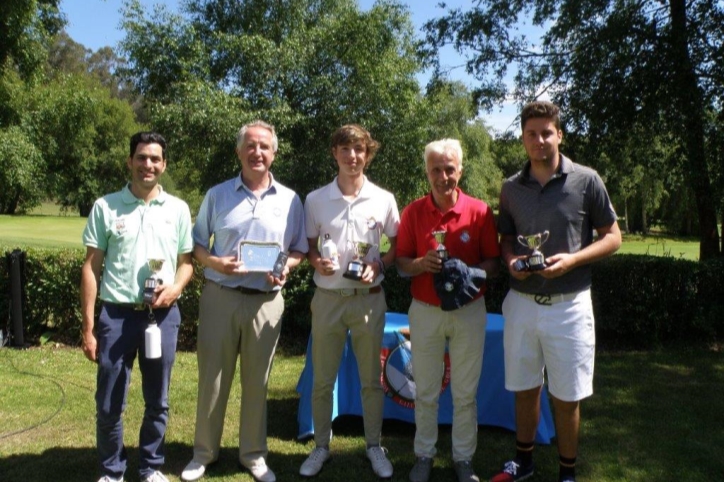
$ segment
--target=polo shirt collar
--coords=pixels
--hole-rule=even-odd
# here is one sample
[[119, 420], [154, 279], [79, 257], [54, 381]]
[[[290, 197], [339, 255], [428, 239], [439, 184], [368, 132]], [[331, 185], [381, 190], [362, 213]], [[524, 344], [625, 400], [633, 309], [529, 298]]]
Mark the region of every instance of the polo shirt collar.
[[[329, 200], [336, 200], [344, 198], [344, 196], [339, 187], [338, 182], [338, 176], [336, 176], [331, 184], [331, 188], [329, 194]], [[364, 179], [362, 187], [356, 197], [356, 199], [368, 198], [372, 198], [371, 185], [365, 175], [362, 175]]]
[[[551, 179], [555, 179], [565, 174], [568, 174], [574, 171], [575, 169], [573, 162], [568, 158], [562, 154], [559, 154], [560, 158], [558, 169]], [[528, 182], [531, 178], [530, 173], [531, 166], [531, 162], [532, 161], [528, 160], [521, 171], [521, 175], [519, 179], [519, 183], [524, 183]]]
[[[134, 204], [143, 203], [143, 201], [135, 196], [130, 190], [131, 184], [127, 183], [123, 188], [121, 194], [122, 199], [124, 203], [129, 204]], [[163, 204], [168, 198], [168, 193], [164, 191], [161, 185], [157, 184], [159, 191], [158, 196], [151, 200], [148, 204]]]
[[[234, 190], [238, 191], [243, 188], [248, 194], [253, 194], [251, 190], [242, 182], [242, 177], [241, 172], [235, 177], [234, 186]], [[269, 186], [264, 194], [268, 192], [272, 192], [276, 193], [276, 189], [275, 182], [272, 172], [269, 172], [270, 182]]]
[[[462, 191], [459, 187], [456, 187], [456, 191], [458, 196], [457, 200], [454, 206], [444, 214], [454, 213], [457, 216], [461, 215], [464, 209], [464, 195]], [[431, 191], [427, 197], [426, 205], [429, 210], [433, 211], [440, 212], [434, 201], [433, 195]]]

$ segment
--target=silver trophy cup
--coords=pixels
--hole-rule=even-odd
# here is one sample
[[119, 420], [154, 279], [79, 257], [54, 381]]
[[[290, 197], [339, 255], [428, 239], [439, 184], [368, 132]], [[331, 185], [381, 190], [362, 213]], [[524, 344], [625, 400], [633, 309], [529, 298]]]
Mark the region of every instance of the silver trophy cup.
[[432, 232], [433, 237], [434, 237], [438, 244], [436, 249], [439, 257], [443, 260], [447, 260], [449, 256], [448, 249], [443, 245], [446, 235], [446, 230], [437, 230]]
[[351, 242], [354, 252], [354, 259], [348, 263], [347, 269], [343, 276], [348, 279], [359, 281], [361, 280], [366, 264], [363, 260], [370, 250], [375, 245], [364, 242]]
[[144, 282], [143, 299], [144, 304], [150, 305], [152, 304], [156, 286], [163, 284], [163, 281], [158, 274], [161, 270], [165, 261], [164, 259], [158, 259], [150, 258], [148, 261], [148, 265], [152, 273]]
[[526, 260], [521, 263], [516, 262], [515, 270], [522, 271], [536, 271], [545, 269], [546, 265], [545, 257], [539, 250], [544, 243], [548, 240], [550, 233], [546, 230], [544, 232], [526, 236], [520, 235], [517, 238], [518, 242], [532, 251]]

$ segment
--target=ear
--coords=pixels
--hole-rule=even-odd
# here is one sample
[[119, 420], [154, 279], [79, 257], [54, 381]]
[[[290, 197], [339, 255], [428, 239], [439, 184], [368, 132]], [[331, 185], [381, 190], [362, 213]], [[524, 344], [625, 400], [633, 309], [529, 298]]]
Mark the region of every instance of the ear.
[[129, 156], [127, 159], [127, 167], [132, 170], [133, 158]]

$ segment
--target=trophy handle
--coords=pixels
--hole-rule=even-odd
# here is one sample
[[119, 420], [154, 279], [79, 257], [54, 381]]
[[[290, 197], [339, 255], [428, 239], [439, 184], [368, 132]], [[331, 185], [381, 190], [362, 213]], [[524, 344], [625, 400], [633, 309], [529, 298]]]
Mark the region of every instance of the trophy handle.
[[527, 242], [525, 237], [522, 235], [518, 235], [517, 237], [517, 241], [523, 246], [527, 248], [529, 248], [529, 246]]
[[547, 230], [541, 234], [541, 243], [539, 244], [543, 245], [546, 242], [550, 235], [550, 232]]

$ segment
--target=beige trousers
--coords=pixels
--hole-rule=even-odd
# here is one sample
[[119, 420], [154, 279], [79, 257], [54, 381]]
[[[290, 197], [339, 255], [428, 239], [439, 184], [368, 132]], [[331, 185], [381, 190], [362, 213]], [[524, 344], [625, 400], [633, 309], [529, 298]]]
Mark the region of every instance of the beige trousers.
[[333, 405], [333, 391], [349, 330], [353, 349], [358, 365], [358, 371], [361, 384], [361, 394], [366, 444], [377, 446], [380, 442], [383, 413], [384, 395], [381, 385], [381, 368], [380, 355], [387, 307], [384, 292], [364, 295], [344, 296], [317, 289], [311, 303], [312, 319], [312, 357], [314, 372], [314, 378], [312, 400], [312, 409], [316, 446], [328, 446], [331, 439], [331, 432]]
[[453, 403], [452, 448], [454, 461], [471, 461], [477, 447], [477, 402], [476, 397], [481, 373], [487, 320], [484, 298], [480, 298], [457, 310], [446, 312], [437, 307], [413, 300], [409, 312], [413, 374], [416, 384], [415, 413], [416, 429], [414, 448], [416, 456], [434, 457], [438, 435], [438, 402], [444, 370], [444, 355], [447, 344], [450, 360], [450, 386]]
[[206, 465], [218, 459], [226, 409], [237, 360], [240, 355], [241, 402], [239, 436], [239, 461], [246, 466], [251, 466], [267, 456], [267, 401], [268, 381], [273, 358], [280, 333], [284, 301], [280, 292], [250, 295], [223, 288], [218, 284], [207, 281], [201, 294], [197, 347], [199, 379], [193, 461]]

